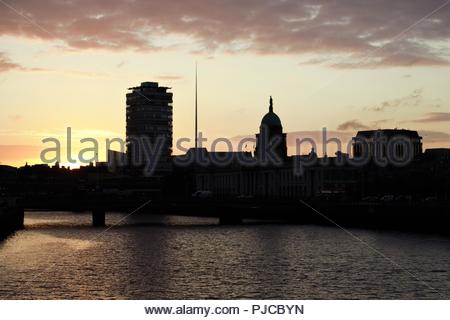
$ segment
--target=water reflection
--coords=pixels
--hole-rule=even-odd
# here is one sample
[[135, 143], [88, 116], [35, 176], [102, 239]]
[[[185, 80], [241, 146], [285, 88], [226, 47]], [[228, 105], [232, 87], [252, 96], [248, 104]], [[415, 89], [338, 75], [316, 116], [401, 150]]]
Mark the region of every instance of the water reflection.
[[[0, 298], [90, 299], [94, 298], [135, 299], [269, 298], [304, 299], [324, 298], [328, 299], [369, 298], [433, 299], [450, 296], [450, 248], [448, 238], [399, 233], [382, 233], [360, 230], [351, 230], [359, 237], [394, 260], [403, 270], [376, 254], [338, 229], [323, 227], [255, 224], [236, 226], [218, 226], [216, 219], [198, 219], [175, 217], [132, 216], [107, 232], [90, 227], [90, 213], [34, 213], [26, 214], [26, 228], [0, 245]], [[107, 223], [111, 225], [121, 220], [124, 215], [117, 213], [108, 213]], [[415, 274], [428, 285], [414, 279], [408, 272]]]

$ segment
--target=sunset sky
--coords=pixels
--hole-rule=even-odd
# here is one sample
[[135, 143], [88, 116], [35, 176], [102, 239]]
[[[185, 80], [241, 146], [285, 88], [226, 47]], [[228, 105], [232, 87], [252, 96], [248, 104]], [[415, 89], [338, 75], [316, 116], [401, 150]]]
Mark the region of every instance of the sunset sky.
[[125, 96], [127, 89], [144, 81], [157, 81], [162, 85], [171, 87], [174, 94], [174, 139], [193, 136], [194, 67], [197, 60], [199, 71], [199, 127], [206, 137], [233, 137], [257, 133], [262, 116], [267, 112], [269, 95], [273, 95], [275, 112], [280, 116], [286, 133], [301, 137], [313, 135], [324, 127], [338, 135], [350, 136], [360, 129], [405, 128], [418, 130], [424, 138], [425, 147], [450, 147], [450, 2], [443, 0], [340, 0], [318, 1], [280, 0], [192, 0], [170, 1], [134, 0], [56, 0], [42, 1], [20, 0], [0, 0], [0, 163], [15, 165], [39, 162], [39, 151], [46, 146], [40, 141], [46, 137], [64, 137], [66, 127], [72, 127], [75, 139], [91, 137], [103, 139], [125, 136]]

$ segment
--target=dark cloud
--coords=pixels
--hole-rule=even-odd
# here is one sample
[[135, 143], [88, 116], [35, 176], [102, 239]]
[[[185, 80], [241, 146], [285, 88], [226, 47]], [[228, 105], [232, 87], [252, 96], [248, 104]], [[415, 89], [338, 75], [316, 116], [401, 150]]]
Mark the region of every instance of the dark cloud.
[[449, 133], [434, 131], [420, 131], [421, 136], [422, 136], [424, 141], [428, 143], [437, 143], [435, 142], [442, 143], [446, 143], [450, 142], [450, 135]]
[[357, 120], [350, 120], [338, 125], [337, 130], [345, 131], [352, 130], [360, 130], [369, 129], [369, 126], [363, 124]]
[[449, 65], [448, 46], [443, 45], [450, 39], [450, 10], [446, 6], [425, 19], [421, 19], [443, 4], [442, 0], [415, 1], [405, 0], [392, 1], [388, 0], [318, 0], [313, 2], [297, 0], [177, 0], [163, 2], [151, 0], [82, 0], [64, 1], [52, 0], [46, 1], [18, 0], [11, 3], [15, 10], [4, 5], [0, 13], [0, 35], [19, 36], [64, 41], [68, 47], [80, 49], [99, 48], [111, 50], [156, 50], [174, 45], [164, 36], [185, 37], [193, 40], [195, 47], [188, 49], [207, 54], [214, 51], [237, 52], [249, 51], [261, 54], [313, 54], [326, 55], [331, 53], [350, 55], [349, 60], [331, 64], [338, 68], [366, 68], [421, 65], [428, 66]]
[[432, 113], [427, 113], [423, 118], [410, 121], [411, 122], [420, 123], [424, 123], [443, 122], [450, 122], [450, 113], [442, 112], [430, 112]]
[[390, 119], [383, 119], [372, 121], [368, 124], [361, 123], [359, 120], [353, 119], [354, 120], [349, 120], [345, 122], [338, 125], [337, 130], [344, 131], [349, 131], [368, 130], [375, 129], [379, 128], [381, 124], [391, 121]]

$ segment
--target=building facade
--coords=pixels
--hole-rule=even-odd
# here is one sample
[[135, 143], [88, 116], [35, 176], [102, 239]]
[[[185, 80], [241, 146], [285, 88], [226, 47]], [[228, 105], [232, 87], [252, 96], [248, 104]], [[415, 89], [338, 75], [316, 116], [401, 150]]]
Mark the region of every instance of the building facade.
[[416, 131], [401, 129], [380, 129], [378, 130], [371, 130], [359, 131], [355, 137], [353, 137], [353, 156], [356, 158], [360, 158], [364, 156], [371, 158], [377, 157], [382, 158], [389, 157], [399, 159], [408, 159], [413, 160], [423, 154], [422, 138]]
[[[283, 131], [282, 123], [278, 115], [273, 112], [273, 100], [271, 96], [269, 104], [269, 112], [263, 116], [260, 126], [260, 130], [256, 137], [256, 146], [254, 154], [234, 152], [230, 154], [233, 161], [225, 166], [218, 165], [213, 161], [207, 161], [208, 165], [195, 164], [187, 170], [192, 174], [192, 191], [209, 191], [217, 198], [224, 198], [237, 197], [244, 198], [251, 197], [269, 199], [297, 199], [303, 197], [311, 197], [328, 190], [345, 190], [348, 184], [355, 182], [344, 174], [340, 175], [335, 173], [335, 166], [329, 166], [330, 172], [319, 165], [306, 168], [301, 175], [295, 169], [296, 163], [302, 158], [297, 156], [288, 157], [286, 135]], [[201, 150], [205, 158], [215, 157], [215, 153]], [[274, 151], [278, 159], [273, 159], [272, 155], [267, 155], [268, 149]], [[237, 161], [244, 158], [246, 161]]]
[[[208, 191], [215, 198], [223, 199], [244, 198], [255, 198], [276, 200], [281, 199], [293, 200], [300, 199], [334, 199], [334, 201], [365, 201], [393, 199], [426, 199], [430, 196], [448, 200], [448, 184], [450, 152], [446, 149], [439, 149], [422, 151], [422, 138], [417, 131], [393, 129], [359, 131], [353, 139], [353, 157], [338, 151], [335, 157], [318, 157], [313, 149], [309, 155], [287, 156], [286, 135], [283, 131], [281, 120], [273, 111], [273, 102], [270, 98], [269, 111], [261, 120], [260, 131], [256, 136], [257, 145], [254, 154], [234, 152], [229, 153], [234, 160], [226, 165], [221, 165], [214, 161], [205, 161], [204, 165], [196, 163], [189, 167], [184, 167], [184, 177], [189, 187], [188, 194], [197, 191]], [[283, 162], [276, 164], [261, 161], [268, 149], [266, 143]], [[201, 153], [206, 158], [224, 158], [223, 154], [219, 157], [205, 149]], [[374, 159], [381, 157], [388, 161], [378, 163]], [[367, 162], [358, 161], [360, 157], [369, 158]], [[274, 137], [277, 141], [277, 146], [270, 145]], [[246, 161], [237, 161], [237, 159], [246, 157]], [[398, 159], [410, 160], [402, 163]]]
[[[130, 92], [126, 94], [126, 132], [127, 154], [128, 164], [134, 167], [142, 167], [146, 166], [148, 161], [157, 161], [155, 173], [163, 173], [171, 170], [172, 139], [173, 129], [173, 94], [167, 91], [171, 88], [159, 86], [157, 82], [143, 82], [140, 86], [129, 88]], [[143, 145], [148, 142], [153, 146], [158, 145], [160, 151], [157, 157], [148, 158], [148, 146]]]

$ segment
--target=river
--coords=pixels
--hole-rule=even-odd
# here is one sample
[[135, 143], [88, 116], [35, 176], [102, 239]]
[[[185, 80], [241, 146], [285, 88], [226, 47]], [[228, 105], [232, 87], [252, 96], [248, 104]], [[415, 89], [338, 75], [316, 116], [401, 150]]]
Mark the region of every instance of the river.
[[446, 299], [450, 298], [450, 239], [441, 236], [353, 229], [345, 231], [338, 228], [318, 226], [250, 223], [236, 226], [218, 226], [216, 219], [135, 215], [128, 217], [120, 213], [107, 213], [107, 224], [113, 228], [98, 229], [91, 227], [90, 213], [52, 212], [25, 212], [25, 230], [18, 231], [0, 244], [0, 299]]

